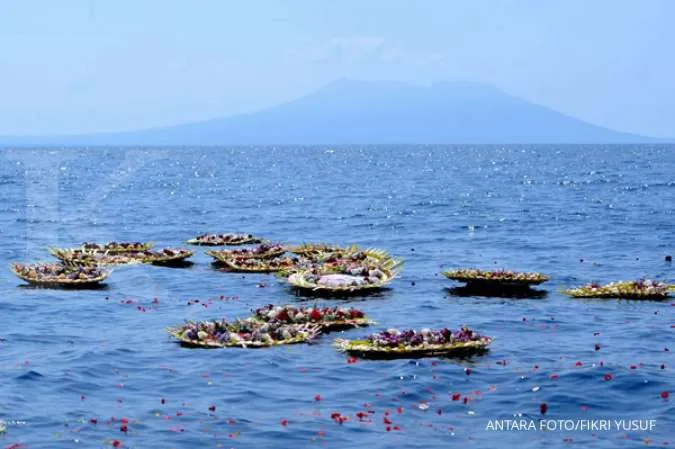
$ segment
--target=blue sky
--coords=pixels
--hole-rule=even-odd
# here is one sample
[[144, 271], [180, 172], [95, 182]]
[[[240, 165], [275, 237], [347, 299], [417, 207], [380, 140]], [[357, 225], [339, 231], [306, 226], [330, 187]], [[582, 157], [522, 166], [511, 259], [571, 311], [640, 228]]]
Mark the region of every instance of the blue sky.
[[675, 0], [514, 1], [501, 0], [315, 1], [103, 0], [0, 0], [0, 135], [55, 134], [138, 129], [180, 123], [252, 111], [302, 96], [337, 78], [397, 80], [421, 85], [440, 80], [488, 82], [510, 93], [600, 125], [619, 130], [663, 137], [675, 137]]

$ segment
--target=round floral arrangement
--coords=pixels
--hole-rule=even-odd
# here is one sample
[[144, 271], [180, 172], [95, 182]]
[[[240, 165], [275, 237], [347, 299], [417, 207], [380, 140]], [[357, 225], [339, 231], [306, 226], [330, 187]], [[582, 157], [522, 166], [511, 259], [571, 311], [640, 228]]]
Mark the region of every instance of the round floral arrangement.
[[279, 306], [270, 305], [255, 310], [253, 319], [265, 322], [287, 324], [302, 324], [309, 323], [318, 324], [323, 331], [343, 329], [361, 326], [367, 326], [373, 323], [365, 316], [363, 311], [353, 308], [331, 307], [326, 307], [322, 308], [314, 307], [301, 308], [289, 305]]
[[291, 274], [288, 279], [288, 282], [295, 287], [317, 291], [340, 292], [355, 292], [365, 290], [382, 288], [399, 274], [396, 270], [386, 270], [355, 264], [351, 264], [338, 270], [332, 270], [314, 269]]
[[508, 270], [503, 270], [487, 271], [476, 269], [458, 269], [442, 272], [446, 277], [453, 280], [469, 283], [485, 283], [505, 285], [538, 285], [551, 279], [543, 274], [535, 272], [519, 272]]
[[350, 249], [357, 250], [357, 246], [347, 247], [342, 247], [338, 245], [333, 244], [321, 243], [303, 243], [303, 244], [289, 248], [290, 252], [307, 257], [311, 257], [318, 256], [324, 253], [336, 252], [341, 251], [349, 251]]
[[225, 320], [216, 320], [214, 321], [206, 321], [188, 322], [178, 328], [169, 329], [169, 333], [178, 339], [180, 343], [187, 346], [212, 348], [227, 347], [249, 347], [254, 348], [307, 342], [316, 337], [320, 330], [319, 326], [308, 324], [294, 325], [275, 323], [258, 322], [254, 320], [240, 320], [229, 322]]
[[196, 245], [205, 246], [232, 246], [248, 244], [260, 243], [261, 239], [250, 234], [238, 233], [228, 233], [224, 234], [203, 234], [189, 240], [185, 243]]
[[225, 271], [242, 272], [267, 273], [275, 272], [292, 268], [296, 264], [296, 259], [287, 257], [288, 258], [261, 259], [248, 257], [244, 258], [236, 258], [224, 259], [220, 262], [225, 265]]
[[239, 259], [248, 258], [266, 259], [280, 256], [286, 251], [283, 245], [274, 243], [264, 243], [252, 248], [247, 248], [235, 250], [224, 250], [214, 251], [216, 250], [207, 251], [206, 253], [220, 262], [222, 262], [235, 258]]
[[148, 250], [141, 253], [139, 255], [145, 263], [160, 264], [170, 264], [184, 261], [195, 253], [193, 251], [181, 248], [164, 248], [164, 249], [153, 251]]
[[92, 242], [86, 242], [81, 245], [81, 249], [91, 252], [104, 252], [108, 254], [130, 252], [136, 252], [148, 250], [153, 246], [152, 242], [118, 242], [112, 241], [104, 244], [100, 244]]
[[438, 330], [422, 329], [418, 331], [411, 329], [406, 330], [390, 329], [372, 334], [361, 340], [355, 340], [335, 339], [335, 346], [341, 351], [366, 356], [379, 357], [434, 356], [483, 350], [492, 342], [492, 338], [480, 335], [467, 327], [463, 327], [454, 332], [447, 328]]
[[136, 252], [128, 252], [113, 254], [108, 254], [99, 252], [95, 252], [79, 249], [50, 248], [49, 251], [54, 257], [74, 265], [97, 266], [109, 266], [142, 263], [143, 259], [142, 253]]
[[637, 299], [657, 299], [669, 297], [669, 291], [674, 289], [675, 286], [647, 279], [631, 281], [619, 281], [613, 282], [603, 285], [592, 283], [581, 287], [565, 290], [565, 293], [573, 297], [580, 298], [614, 298]]
[[86, 286], [100, 283], [108, 277], [109, 273], [100, 269], [95, 266], [78, 266], [66, 264], [52, 264], [48, 263], [26, 264], [15, 263], [11, 265], [12, 272], [17, 276], [28, 283], [36, 285], [55, 286]]

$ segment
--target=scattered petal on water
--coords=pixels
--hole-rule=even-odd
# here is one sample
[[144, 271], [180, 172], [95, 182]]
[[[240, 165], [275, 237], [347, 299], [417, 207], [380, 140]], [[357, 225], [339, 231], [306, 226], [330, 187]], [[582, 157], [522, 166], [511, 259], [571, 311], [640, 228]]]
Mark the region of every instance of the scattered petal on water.
[[548, 405], [545, 403], [541, 403], [539, 407], [540, 411], [541, 414], [544, 415], [547, 413], [548, 409]]
[[286, 419], [282, 419], [280, 422], [281, 425], [285, 427], [288, 426], [288, 420]]
[[660, 393], [660, 397], [663, 399], [668, 399], [669, 397], [669, 391], [663, 391], [661, 392]]
[[604, 380], [606, 381], [610, 381], [614, 378], [613, 377], [611, 373], [606, 373], [603, 377]]

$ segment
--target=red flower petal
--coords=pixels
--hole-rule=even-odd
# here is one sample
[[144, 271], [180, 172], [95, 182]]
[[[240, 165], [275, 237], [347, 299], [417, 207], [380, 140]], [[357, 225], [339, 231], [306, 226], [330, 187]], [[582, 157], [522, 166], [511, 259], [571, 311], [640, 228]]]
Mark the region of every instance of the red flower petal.
[[347, 363], [350, 364], [355, 364], [357, 362], [357, 358], [353, 356], [347, 359]]
[[543, 416], [544, 415], [547, 413], [548, 409], [548, 405], [545, 403], [541, 403], [539, 409], [540, 407], [540, 412]]
[[213, 404], [208, 407], [208, 411], [215, 412], [216, 408], [215, 404]]
[[280, 422], [281, 425], [284, 426], [284, 427], [288, 425], [288, 420], [286, 419], [282, 419]]
[[98, 422], [96, 418], [92, 418], [88, 421], [92, 424], [97, 424], [97, 422]]
[[460, 400], [461, 396], [461, 395], [462, 394], [456, 393], [452, 395], [452, 401], [456, 401]]
[[314, 400], [316, 401], [320, 401], [322, 399], [320, 395], [318, 393], [316, 396], [315, 394]]
[[614, 378], [613, 377], [611, 373], [608, 373], [604, 375], [603, 378], [606, 381], [610, 381]]
[[575, 364], [575, 366], [579, 367], [583, 366], [583, 363], [581, 361], [577, 361]]
[[669, 392], [667, 391], [664, 391], [660, 392], [660, 397], [664, 399], [668, 399], [669, 397]]
[[119, 440], [115, 440], [117, 439], [113, 440], [112, 439], [111, 445], [116, 448], [122, 447], [123, 445], [123, 443]]

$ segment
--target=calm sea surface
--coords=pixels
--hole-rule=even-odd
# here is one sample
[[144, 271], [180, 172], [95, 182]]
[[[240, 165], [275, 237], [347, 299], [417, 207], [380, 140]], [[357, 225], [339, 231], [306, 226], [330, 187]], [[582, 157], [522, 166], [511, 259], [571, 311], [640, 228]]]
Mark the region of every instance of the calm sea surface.
[[[257, 448], [542, 447], [626, 447], [675, 445], [674, 301], [573, 300], [559, 293], [562, 288], [588, 282], [647, 277], [675, 283], [674, 267], [663, 256], [675, 253], [675, 146], [404, 146], [398, 147], [63, 149], [0, 149], [0, 338], [0, 417], [6, 425], [0, 447], [21, 443], [27, 448], [104, 448], [119, 444], [127, 448]], [[313, 304], [268, 275], [239, 275], [215, 271], [200, 248], [190, 268], [126, 267], [115, 269], [104, 290], [72, 291], [27, 288], [5, 268], [11, 260], [49, 260], [48, 245], [71, 246], [90, 240], [153, 240], [157, 246], [174, 246], [200, 232], [253, 232], [281, 242], [326, 241], [384, 248], [405, 261], [403, 273], [388, 290], [376, 296], [317, 302], [361, 307], [378, 323], [372, 330], [390, 327], [452, 327], [465, 324], [496, 339], [487, 354], [466, 360], [438, 359], [351, 362], [330, 346], [336, 334], [321, 337], [315, 344], [256, 350], [194, 350], [178, 347], [164, 330], [185, 320], [243, 316], [261, 304]], [[457, 296], [448, 288], [456, 286], [438, 273], [445, 268], [471, 267], [542, 271], [553, 276], [541, 298], [521, 299]], [[616, 429], [597, 431], [539, 430], [539, 420], [656, 420], [651, 432]], [[537, 422], [537, 430], [497, 432], [487, 429], [491, 421], [515, 418]], [[346, 338], [365, 335], [369, 329], [345, 331]], [[349, 419], [341, 425], [330, 417], [336, 412]], [[549, 405], [545, 417], [540, 414], [541, 403]], [[119, 430], [125, 417], [128, 432]]]

